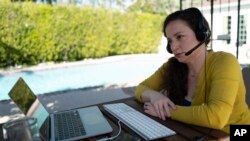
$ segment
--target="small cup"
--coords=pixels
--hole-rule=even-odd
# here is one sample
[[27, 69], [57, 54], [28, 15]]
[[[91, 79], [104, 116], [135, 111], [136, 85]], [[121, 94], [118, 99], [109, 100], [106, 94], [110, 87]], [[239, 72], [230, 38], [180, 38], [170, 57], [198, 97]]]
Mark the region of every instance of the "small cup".
[[3, 128], [3, 134], [5, 141], [40, 141], [39, 131], [37, 125], [37, 119], [32, 117], [27, 117], [19, 119], [11, 121], [10, 121], [4, 124], [2, 128]]

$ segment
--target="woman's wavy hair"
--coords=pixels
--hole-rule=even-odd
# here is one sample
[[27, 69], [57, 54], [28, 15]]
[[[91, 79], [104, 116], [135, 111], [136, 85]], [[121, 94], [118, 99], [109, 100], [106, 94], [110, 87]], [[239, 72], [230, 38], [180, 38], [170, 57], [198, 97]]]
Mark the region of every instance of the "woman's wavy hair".
[[187, 83], [188, 69], [186, 64], [182, 63], [179, 62], [175, 57], [171, 57], [168, 61], [166, 66], [164, 68], [164, 81], [163, 86], [166, 91], [167, 91], [167, 95], [170, 99], [172, 101], [176, 104], [181, 105], [183, 105], [185, 97], [187, 94]]

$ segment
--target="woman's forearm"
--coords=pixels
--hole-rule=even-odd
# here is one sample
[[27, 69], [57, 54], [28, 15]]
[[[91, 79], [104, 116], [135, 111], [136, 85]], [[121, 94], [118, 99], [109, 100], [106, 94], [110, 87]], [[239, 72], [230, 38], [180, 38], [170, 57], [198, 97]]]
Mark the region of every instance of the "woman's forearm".
[[142, 102], [147, 102], [151, 101], [152, 96], [155, 96], [159, 94], [160, 93], [154, 90], [148, 89], [146, 89], [146, 90], [142, 92], [141, 96]]

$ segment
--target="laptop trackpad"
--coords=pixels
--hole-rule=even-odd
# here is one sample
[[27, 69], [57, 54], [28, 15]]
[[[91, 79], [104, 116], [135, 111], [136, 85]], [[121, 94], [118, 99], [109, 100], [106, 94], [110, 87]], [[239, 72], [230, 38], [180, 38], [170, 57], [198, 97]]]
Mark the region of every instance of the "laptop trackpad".
[[112, 131], [112, 128], [108, 122], [104, 117], [103, 115], [97, 106], [91, 106], [93, 107], [82, 108], [84, 109], [79, 109], [79, 113], [83, 122], [86, 132], [90, 136], [94, 136], [100, 134], [108, 133]]
[[89, 113], [84, 115], [83, 116], [84, 121], [85, 119], [84, 124], [90, 124], [88, 125], [95, 124], [99, 124], [97, 123], [102, 122], [102, 118], [98, 116], [97, 116], [94, 114]]

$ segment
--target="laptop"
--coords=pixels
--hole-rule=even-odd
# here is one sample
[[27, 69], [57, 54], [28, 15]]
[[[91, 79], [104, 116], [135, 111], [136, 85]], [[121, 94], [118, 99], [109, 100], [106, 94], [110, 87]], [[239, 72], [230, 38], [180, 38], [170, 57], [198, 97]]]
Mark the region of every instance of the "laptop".
[[20, 77], [11, 90], [10, 89], [9, 95], [12, 100], [20, 109], [25, 115], [25, 116], [37, 118], [41, 139], [47, 141], [67, 141], [83, 139], [112, 132], [112, 128], [101, 112], [97, 106], [93, 106], [70, 110], [53, 113], [49, 113], [43, 105], [32, 91], [24, 80]]

